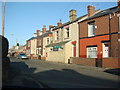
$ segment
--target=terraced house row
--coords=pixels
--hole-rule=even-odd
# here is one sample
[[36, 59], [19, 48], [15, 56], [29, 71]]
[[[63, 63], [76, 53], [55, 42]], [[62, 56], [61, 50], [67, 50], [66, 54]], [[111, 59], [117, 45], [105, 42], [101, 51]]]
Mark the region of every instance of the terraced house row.
[[47, 61], [59, 62], [66, 63], [71, 63], [85, 65], [114, 68], [119, 68], [120, 54], [119, 56], [120, 48], [120, 1], [119, 1], [117, 6], [109, 8], [110, 9], [102, 10], [100, 9], [96, 10], [94, 6], [89, 5], [87, 8], [87, 14], [79, 17], [77, 17], [77, 11], [75, 10], [70, 10], [69, 13], [69, 21], [65, 23], [62, 23], [61, 20], [57, 24], [57, 26], [50, 25], [48, 30], [46, 30], [46, 26], [43, 26], [42, 31], [38, 30], [37, 29], [37, 33], [34, 33], [34, 36], [28, 40], [27, 39], [26, 50], [26, 54], [32, 58], [36, 58], [43, 59]]

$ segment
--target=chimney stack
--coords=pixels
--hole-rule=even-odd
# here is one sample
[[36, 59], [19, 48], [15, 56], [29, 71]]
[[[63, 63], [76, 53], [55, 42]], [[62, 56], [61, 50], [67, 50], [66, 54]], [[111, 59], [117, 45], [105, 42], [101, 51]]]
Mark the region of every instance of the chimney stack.
[[86, 8], [88, 8], [88, 16], [90, 16], [95, 13], [95, 7], [90, 5]]
[[73, 10], [73, 9], [69, 11], [69, 15], [70, 21], [72, 21], [76, 19], [77, 15], [76, 12], [77, 14], [76, 10]]
[[37, 33], [34, 33], [34, 37], [37, 37]]
[[44, 25], [42, 29], [42, 30], [43, 35], [46, 31], [46, 26]]
[[40, 34], [40, 30], [37, 30], [37, 36], [41, 35]]
[[52, 30], [50, 29], [54, 26], [53, 25], [49, 25], [49, 30]]
[[57, 23], [57, 26], [61, 26], [62, 24], [62, 22], [60, 18], [60, 22]]

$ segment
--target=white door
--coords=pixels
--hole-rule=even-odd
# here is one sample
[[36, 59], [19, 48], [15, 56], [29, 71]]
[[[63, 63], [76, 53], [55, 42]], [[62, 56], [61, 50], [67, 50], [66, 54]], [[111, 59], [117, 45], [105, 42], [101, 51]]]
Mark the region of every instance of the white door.
[[103, 43], [103, 57], [108, 57], [108, 44]]

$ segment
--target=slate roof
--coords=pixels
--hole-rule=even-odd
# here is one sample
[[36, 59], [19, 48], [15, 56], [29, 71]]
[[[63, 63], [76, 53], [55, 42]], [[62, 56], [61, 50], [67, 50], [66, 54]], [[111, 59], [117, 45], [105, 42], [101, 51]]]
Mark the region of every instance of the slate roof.
[[87, 14], [82, 16], [81, 16], [72, 21], [69, 21], [65, 23], [60, 26], [56, 26], [53, 30], [53, 31], [59, 28], [61, 28], [65, 26], [75, 22], [81, 19], [86, 16], [87, 16]]
[[31, 37], [31, 38], [26, 41], [34, 39], [34, 37]]
[[118, 6], [117, 6], [104, 10], [100, 11], [100, 12], [93, 15], [94, 16], [89, 17], [84, 20], [79, 22], [79, 23], [82, 22], [92, 19], [106, 15], [110, 15], [108, 14], [120, 11], [120, 7], [119, 9]]
[[52, 32], [47, 32], [41, 35], [36, 37], [32, 37], [26, 41], [35, 39], [45, 37], [50, 34], [52, 34]]

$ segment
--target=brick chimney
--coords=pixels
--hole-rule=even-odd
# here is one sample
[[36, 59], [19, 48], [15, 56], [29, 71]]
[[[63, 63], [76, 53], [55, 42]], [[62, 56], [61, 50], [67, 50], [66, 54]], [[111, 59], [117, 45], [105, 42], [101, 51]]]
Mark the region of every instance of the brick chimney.
[[41, 35], [40, 34], [40, 30], [35, 31], [37, 32], [37, 36]]
[[49, 25], [49, 31], [52, 27], [53, 29], [53, 25]]
[[61, 21], [57, 23], [57, 26], [61, 26], [62, 25], [62, 21], [60, 20]]
[[73, 9], [69, 11], [69, 15], [70, 21], [71, 21], [75, 20], [77, 16], [76, 13], [77, 13], [75, 9], [74, 11]]
[[37, 37], [37, 33], [34, 33], [34, 37]]
[[86, 8], [88, 8], [88, 16], [90, 16], [95, 13], [95, 7], [90, 5]]
[[118, 0], [118, 6], [120, 9], [120, 0]]
[[42, 29], [42, 33], [43, 35], [46, 31], [46, 26], [44, 25]]

